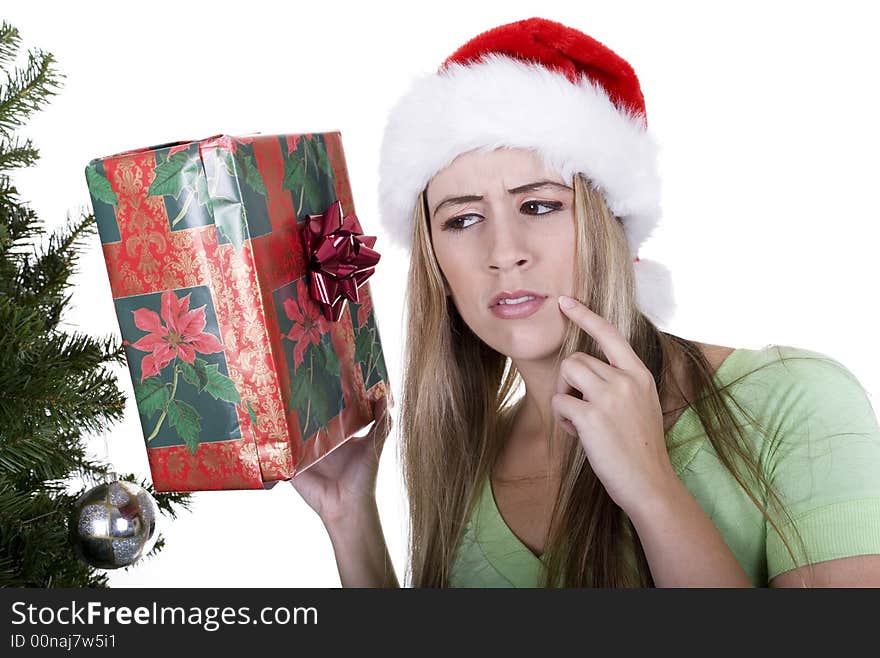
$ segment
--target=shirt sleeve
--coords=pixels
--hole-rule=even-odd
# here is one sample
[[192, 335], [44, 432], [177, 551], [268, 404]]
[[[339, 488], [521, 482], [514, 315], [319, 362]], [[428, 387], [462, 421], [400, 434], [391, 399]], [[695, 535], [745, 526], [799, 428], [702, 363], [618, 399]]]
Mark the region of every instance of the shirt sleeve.
[[[775, 435], [765, 460], [769, 480], [784, 503], [793, 521], [784, 514], [772, 514], [796, 555], [794, 561], [771, 524], [767, 523], [766, 554], [769, 580], [781, 573], [800, 566], [845, 557], [880, 553], [880, 427], [868, 394], [853, 374], [839, 362], [823, 354], [804, 350], [798, 354], [807, 358], [785, 359], [783, 382], [777, 389]], [[796, 528], [805, 544], [800, 545], [791, 528]]]

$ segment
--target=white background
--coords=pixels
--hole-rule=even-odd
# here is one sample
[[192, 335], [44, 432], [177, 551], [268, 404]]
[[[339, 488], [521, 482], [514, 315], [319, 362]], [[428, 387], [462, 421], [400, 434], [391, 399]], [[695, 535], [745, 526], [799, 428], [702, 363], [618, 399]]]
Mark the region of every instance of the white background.
[[[358, 214], [367, 234], [375, 234], [383, 260], [370, 282], [394, 392], [399, 396], [403, 282], [408, 261], [392, 247], [377, 220], [377, 157], [387, 111], [416, 74], [434, 70], [459, 44], [493, 26], [537, 15], [563, 22], [600, 40], [630, 62], [641, 80], [650, 126], [661, 144], [664, 220], [640, 254], [667, 263], [673, 274], [679, 313], [665, 330], [699, 341], [752, 349], [772, 342], [817, 350], [838, 359], [860, 379], [878, 409], [880, 362], [876, 346], [878, 203], [878, 44], [871, 2], [591, 2], [587, 1], [394, 3], [300, 2], [117, 2], [59, 3], [4, 0], [1, 15], [19, 28], [26, 46], [52, 51], [67, 77], [63, 91], [19, 133], [33, 139], [43, 155], [37, 167], [14, 176], [20, 191], [51, 229], [90, 207], [82, 168], [91, 158], [168, 141], [227, 134], [341, 131]], [[320, 521], [290, 485], [283, 483], [270, 491], [197, 493], [193, 511], [164, 526], [167, 549], [127, 571], [109, 572], [111, 586], [339, 586], [332, 547]], [[99, 241], [96, 236], [82, 263], [65, 325], [99, 336], [119, 331]], [[406, 509], [399, 468], [396, 429], [388, 440], [379, 473], [378, 502], [390, 552], [400, 578], [406, 563]], [[125, 420], [109, 432], [109, 457], [118, 470], [150, 476], [136, 409], [130, 398]], [[129, 371], [118, 369], [121, 387], [132, 396]], [[94, 437], [89, 445], [96, 456], [105, 454], [103, 437]]]

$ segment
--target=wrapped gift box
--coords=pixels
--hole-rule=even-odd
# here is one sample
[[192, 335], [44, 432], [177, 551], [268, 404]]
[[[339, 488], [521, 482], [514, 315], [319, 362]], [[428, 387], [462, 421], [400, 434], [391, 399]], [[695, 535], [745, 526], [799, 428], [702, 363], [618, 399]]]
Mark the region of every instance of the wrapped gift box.
[[391, 392], [367, 280], [379, 258], [372, 236], [364, 235], [355, 211], [339, 132], [283, 135], [218, 136], [139, 149], [90, 161], [86, 173], [155, 487], [159, 492], [266, 488], [313, 465], [372, 421], [371, 401]]

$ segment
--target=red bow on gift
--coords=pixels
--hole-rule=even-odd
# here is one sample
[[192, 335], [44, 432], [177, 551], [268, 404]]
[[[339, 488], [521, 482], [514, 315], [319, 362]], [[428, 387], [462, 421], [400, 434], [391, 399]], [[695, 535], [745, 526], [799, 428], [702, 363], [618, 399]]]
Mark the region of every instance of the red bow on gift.
[[364, 236], [356, 215], [350, 214], [343, 219], [341, 204], [337, 199], [323, 214], [309, 215], [302, 230], [310, 274], [309, 291], [311, 296], [320, 306], [324, 315], [328, 320], [336, 322], [341, 318], [346, 298], [354, 302], [359, 302], [358, 289], [375, 272], [374, 265], [380, 260], [380, 254], [372, 249], [376, 236]]

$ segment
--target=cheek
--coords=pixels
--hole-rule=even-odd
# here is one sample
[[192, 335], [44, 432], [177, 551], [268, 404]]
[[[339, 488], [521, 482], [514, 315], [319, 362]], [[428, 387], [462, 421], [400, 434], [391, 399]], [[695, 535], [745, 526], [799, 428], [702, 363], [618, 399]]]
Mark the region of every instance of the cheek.
[[456, 295], [461, 295], [469, 288], [468, 281], [472, 274], [472, 266], [465, 250], [447, 241], [442, 241], [441, 244], [435, 246], [435, 257], [442, 273]]
[[554, 269], [556, 273], [556, 278], [564, 287], [566, 294], [570, 291], [573, 284], [576, 246], [576, 238], [573, 224], [566, 224], [547, 237], [546, 252], [555, 254]]

